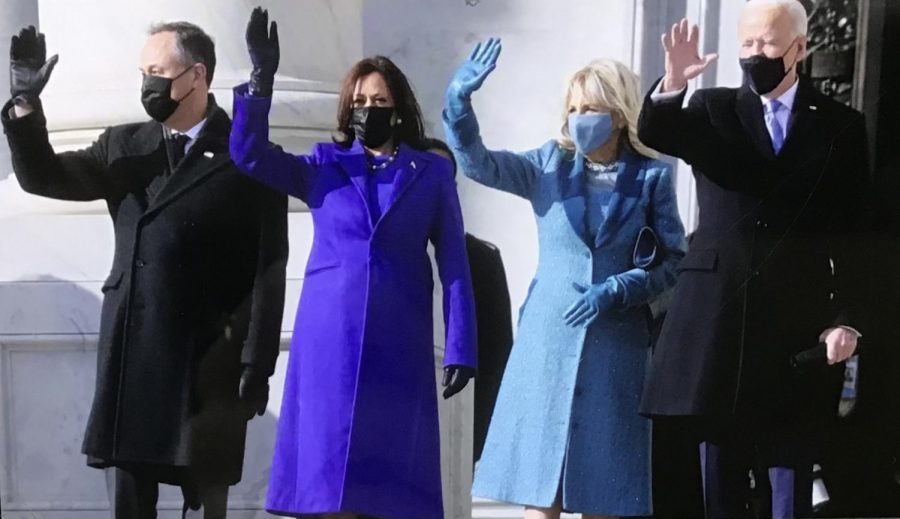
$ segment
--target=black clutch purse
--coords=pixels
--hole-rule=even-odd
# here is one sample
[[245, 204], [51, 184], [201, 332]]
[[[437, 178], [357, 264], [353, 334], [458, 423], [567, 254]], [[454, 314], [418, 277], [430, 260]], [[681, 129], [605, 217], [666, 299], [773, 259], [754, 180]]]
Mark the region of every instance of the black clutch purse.
[[664, 253], [654, 230], [648, 226], [644, 226], [639, 232], [634, 248], [632, 263], [637, 268], [648, 270], [656, 266], [662, 262]]

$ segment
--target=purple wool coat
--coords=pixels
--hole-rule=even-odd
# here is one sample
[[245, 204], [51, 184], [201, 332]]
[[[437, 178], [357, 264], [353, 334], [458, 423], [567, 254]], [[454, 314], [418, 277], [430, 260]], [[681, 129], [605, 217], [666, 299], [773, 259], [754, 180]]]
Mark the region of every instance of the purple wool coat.
[[400, 519], [438, 519], [443, 517], [440, 472], [440, 451], [432, 324], [433, 276], [426, 243], [432, 241], [443, 289], [446, 330], [445, 365], [476, 366], [476, 328], [473, 295], [460, 208], [450, 162], [436, 155], [400, 145], [397, 172], [390, 201], [377, 223], [370, 218], [366, 188], [367, 162], [359, 142], [348, 148], [320, 142], [310, 155], [293, 155], [270, 143], [267, 118], [272, 99], [248, 96], [245, 84], [235, 88], [234, 118], [229, 151], [240, 170], [272, 187], [304, 201], [312, 211], [314, 238], [298, 307], [267, 498], [267, 509], [275, 514], [300, 516], [344, 512]]

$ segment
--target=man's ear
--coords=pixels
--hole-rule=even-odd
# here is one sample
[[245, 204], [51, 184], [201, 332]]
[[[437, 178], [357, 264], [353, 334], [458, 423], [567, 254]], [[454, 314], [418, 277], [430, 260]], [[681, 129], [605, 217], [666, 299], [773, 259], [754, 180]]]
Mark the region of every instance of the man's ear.
[[194, 65], [194, 79], [201, 81], [205, 84], [207, 81], [207, 75], [208, 71], [204, 63], [198, 63]]
[[807, 48], [808, 40], [806, 36], [801, 36], [798, 40], [798, 55], [797, 60], [798, 62], [804, 60], [807, 56]]

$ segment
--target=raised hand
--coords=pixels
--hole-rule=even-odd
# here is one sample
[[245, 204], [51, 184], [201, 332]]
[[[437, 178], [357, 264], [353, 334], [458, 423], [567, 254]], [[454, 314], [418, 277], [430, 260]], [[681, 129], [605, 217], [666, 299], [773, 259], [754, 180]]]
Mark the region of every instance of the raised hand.
[[475, 369], [467, 366], [455, 365], [444, 367], [444, 372], [442, 385], [445, 389], [443, 392], [443, 398], [447, 399], [460, 392], [468, 384], [469, 380], [475, 377]]
[[446, 106], [452, 113], [459, 113], [469, 101], [472, 93], [480, 88], [489, 74], [493, 71], [501, 51], [501, 42], [499, 38], [491, 38], [484, 42], [477, 44], [470, 56], [457, 70], [449, 83], [446, 93]]
[[699, 28], [696, 24], [690, 27], [687, 19], [682, 19], [679, 23], [673, 24], [671, 31], [664, 33], [661, 37], [663, 47], [665, 51], [665, 75], [663, 87], [664, 92], [680, 90], [685, 87], [688, 81], [698, 76], [705, 71], [707, 67], [717, 59], [718, 55], [714, 53], [703, 56], [699, 56]]
[[10, 51], [10, 91], [13, 98], [21, 96], [33, 102], [41, 93], [48, 81], [53, 69], [58, 61], [58, 54], [46, 60], [46, 46], [44, 34], [38, 32], [34, 26], [30, 26], [21, 30], [18, 36], [12, 36]]
[[250, 95], [267, 97], [272, 95], [275, 74], [279, 64], [280, 52], [277, 28], [277, 22], [273, 21], [269, 24], [267, 11], [257, 6], [252, 12], [246, 31], [246, 40], [250, 57], [253, 67], [249, 84]]

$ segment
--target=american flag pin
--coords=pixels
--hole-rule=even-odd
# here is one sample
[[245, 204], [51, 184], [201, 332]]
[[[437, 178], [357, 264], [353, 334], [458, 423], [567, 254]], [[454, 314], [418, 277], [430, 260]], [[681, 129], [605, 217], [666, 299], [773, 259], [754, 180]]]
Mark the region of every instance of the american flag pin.
[[817, 110], [817, 106], [813, 105], [810, 105], [809, 109], [814, 111]]
[[203, 155], [207, 158], [213, 158], [214, 156], [213, 152], [209, 151], [205, 151]]

